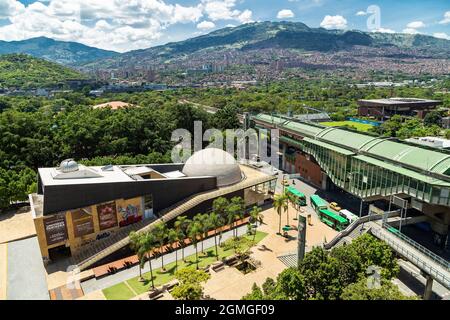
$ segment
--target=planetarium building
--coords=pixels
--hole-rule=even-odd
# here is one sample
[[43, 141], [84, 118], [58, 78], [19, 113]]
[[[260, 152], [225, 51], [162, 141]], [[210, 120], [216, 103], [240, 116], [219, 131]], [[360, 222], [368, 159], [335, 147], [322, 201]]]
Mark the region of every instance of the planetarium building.
[[42, 257], [50, 261], [62, 251], [72, 256], [76, 264], [84, 263], [104, 249], [121, 241], [133, 230], [139, 230], [158, 219], [170, 224], [179, 215], [192, 215], [210, 211], [214, 200], [219, 197], [231, 198], [237, 196], [242, 197], [248, 207], [270, 200], [275, 187], [276, 178], [275, 171], [262, 170], [260, 165], [254, 166], [238, 163], [231, 154], [219, 149], [208, 148], [195, 153], [183, 164], [156, 164], [85, 166], [72, 159], [63, 160], [57, 168], [38, 168], [38, 192], [29, 196]]

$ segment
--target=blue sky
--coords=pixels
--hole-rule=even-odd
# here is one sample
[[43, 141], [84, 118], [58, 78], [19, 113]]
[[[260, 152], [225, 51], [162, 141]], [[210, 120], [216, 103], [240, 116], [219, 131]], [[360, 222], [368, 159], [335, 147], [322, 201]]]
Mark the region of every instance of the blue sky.
[[[184, 39], [206, 33], [222, 27], [257, 21], [300, 21], [311, 27], [322, 27], [330, 29], [357, 29], [366, 31], [420, 33], [450, 39], [450, 1], [444, 0], [382, 0], [378, 1], [356, 0], [178, 0], [135, 0], [131, 1], [97, 0], [0, 0], [0, 40], [19, 40], [39, 36], [45, 36], [61, 40], [80, 42], [89, 45], [119, 51], [127, 51]], [[367, 9], [375, 4], [379, 9], [379, 14], [372, 9]], [[367, 24], [368, 18], [371, 24]]]

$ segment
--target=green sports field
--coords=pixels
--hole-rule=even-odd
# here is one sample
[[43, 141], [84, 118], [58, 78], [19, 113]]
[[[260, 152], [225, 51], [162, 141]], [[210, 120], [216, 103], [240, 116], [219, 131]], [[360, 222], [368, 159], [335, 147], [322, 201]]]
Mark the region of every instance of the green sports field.
[[338, 126], [346, 126], [346, 125], [355, 127], [358, 131], [367, 132], [370, 128], [374, 127], [372, 125], [368, 124], [364, 124], [351, 121], [335, 121], [333, 122], [321, 122], [320, 124], [327, 126], [333, 127]]

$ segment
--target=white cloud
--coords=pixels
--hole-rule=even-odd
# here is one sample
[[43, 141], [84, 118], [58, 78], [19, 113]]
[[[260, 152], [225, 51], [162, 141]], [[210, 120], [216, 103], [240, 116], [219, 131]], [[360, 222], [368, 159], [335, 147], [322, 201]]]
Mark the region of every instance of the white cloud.
[[356, 14], [356, 16], [366, 16], [368, 13], [365, 11], [358, 11]]
[[394, 30], [387, 28], [381, 28], [380, 26], [380, 28], [372, 30], [372, 32], [385, 33], [396, 33], [395, 30]]
[[406, 28], [401, 32], [408, 34], [418, 34], [421, 33], [417, 30], [413, 28]]
[[214, 21], [221, 20], [236, 20], [242, 23], [252, 22], [252, 11], [248, 10], [241, 11], [233, 8], [236, 6], [236, 0], [201, 0], [203, 10], [206, 14], [210, 20]]
[[412, 29], [417, 29], [425, 27], [425, 24], [421, 21], [414, 21], [412, 22], [411, 22], [407, 24], [407, 28]]
[[201, 30], [207, 30], [215, 28], [216, 25], [213, 22], [209, 21], [202, 21], [201, 23], [197, 24], [197, 28]]
[[239, 0], [196, 0], [195, 4], [183, 5], [184, 1], [178, 0], [178, 4], [168, 0], [129, 0], [125, 1], [117, 0], [42, 0], [26, 6], [17, 0], [0, 0], [0, 19], [6, 19], [10, 23], [0, 27], [0, 40], [21, 40], [40, 36], [44, 36], [58, 40], [74, 41], [108, 50], [125, 51], [149, 47], [159, 41], [168, 27], [175, 24], [191, 24], [194, 28], [197, 24], [201, 27], [208, 26], [199, 22], [207, 18], [210, 23], [220, 20], [234, 20], [237, 24], [252, 22], [252, 10], [237, 10], [236, 6]]
[[334, 16], [326, 15], [320, 25], [322, 27], [326, 29], [345, 29], [347, 26], [347, 21], [343, 16], [339, 15]]
[[0, 19], [4, 19], [17, 14], [25, 9], [25, 6], [21, 3], [15, 0], [1, 0], [0, 3]]
[[439, 22], [441, 24], [449, 24], [450, 22], [450, 11], [448, 11], [444, 13], [444, 19]]
[[280, 19], [293, 18], [295, 16], [293, 12], [291, 10], [287, 9], [282, 9], [284, 10], [280, 10], [277, 15], [277, 18]]
[[446, 40], [450, 40], [450, 35], [447, 34], [443, 32], [437, 32], [439, 33], [435, 33], [432, 35], [436, 38], [444, 39]]

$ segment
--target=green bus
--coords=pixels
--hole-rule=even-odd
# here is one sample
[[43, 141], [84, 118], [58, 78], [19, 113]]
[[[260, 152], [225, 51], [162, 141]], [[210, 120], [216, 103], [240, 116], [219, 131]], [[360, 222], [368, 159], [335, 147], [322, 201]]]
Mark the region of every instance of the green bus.
[[300, 206], [305, 206], [307, 205], [306, 200], [306, 196], [295, 188], [296, 187], [290, 186], [286, 189], [286, 193], [292, 195], [294, 198], [296, 203]]
[[327, 203], [320, 197], [317, 195], [311, 195], [310, 198], [311, 205], [313, 208], [317, 213], [321, 210], [324, 209], [328, 209]]
[[323, 210], [319, 210], [318, 214], [321, 221], [337, 231], [341, 231], [345, 229], [349, 224], [349, 221], [345, 218], [331, 211], [326, 209], [321, 209]]

